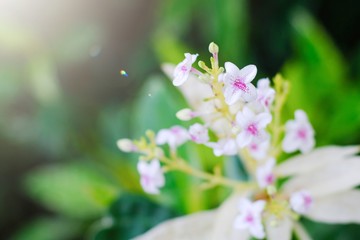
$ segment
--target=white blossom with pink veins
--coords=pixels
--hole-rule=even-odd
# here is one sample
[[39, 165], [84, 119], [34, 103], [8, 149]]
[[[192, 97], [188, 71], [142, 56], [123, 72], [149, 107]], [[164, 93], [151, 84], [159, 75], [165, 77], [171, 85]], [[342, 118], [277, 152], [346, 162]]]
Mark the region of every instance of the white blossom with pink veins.
[[176, 125], [168, 129], [161, 129], [156, 136], [156, 143], [160, 145], [162, 145], [167, 143], [170, 147], [173, 150], [184, 143], [188, 140], [189, 140], [189, 135], [186, 129], [180, 126]]
[[163, 187], [165, 183], [165, 179], [163, 174], [159, 160], [155, 159], [148, 163], [145, 161], [139, 161], [137, 166], [138, 172], [139, 172], [141, 177], [140, 181], [141, 185], [145, 192], [149, 193], [150, 194], [159, 194], [159, 188]]
[[248, 65], [240, 70], [237, 66], [230, 62], [226, 62], [225, 65], [226, 73], [223, 75], [222, 80], [225, 84], [224, 88], [224, 92], [225, 100], [227, 104], [231, 105], [241, 99], [247, 102], [254, 101], [257, 95], [255, 86], [250, 82], [255, 78], [257, 71], [256, 65]]
[[196, 123], [191, 126], [190, 125], [189, 131], [189, 135], [191, 140], [195, 142], [200, 144], [204, 144], [208, 142], [209, 140], [208, 129], [204, 126], [198, 123]]
[[234, 227], [238, 229], [248, 229], [251, 235], [256, 238], [261, 239], [263, 239], [265, 236], [264, 228], [262, 224], [262, 217], [261, 215], [264, 209], [266, 202], [263, 200], [259, 200], [252, 203], [246, 198], [242, 198], [239, 202], [238, 209], [240, 213], [236, 218], [234, 222]]
[[226, 139], [221, 139], [217, 142], [210, 142], [206, 144], [208, 146], [212, 148], [215, 156], [220, 156], [224, 155], [229, 156], [236, 155], [238, 150], [237, 147], [236, 142], [234, 139], [228, 138], [224, 138]]
[[179, 86], [183, 84], [184, 82], [188, 80], [190, 73], [193, 69], [194, 70], [191, 65], [195, 62], [198, 55], [199, 54], [195, 54], [185, 53], [185, 59], [177, 65], [173, 73], [173, 85], [175, 86]]
[[272, 118], [271, 114], [265, 112], [256, 114], [249, 108], [245, 106], [241, 112], [237, 113], [236, 118], [237, 123], [241, 128], [241, 132], [237, 136], [237, 143], [241, 148], [249, 145], [252, 141], [266, 141], [268, 136], [265, 130], [266, 126], [271, 122]]
[[306, 153], [313, 149], [315, 144], [314, 135], [314, 131], [311, 125], [308, 120], [306, 113], [302, 110], [295, 110], [295, 120], [290, 120], [285, 124], [286, 132], [285, 137], [282, 143], [283, 150], [288, 153], [295, 152], [293, 151], [300, 150], [302, 153]]
[[268, 186], [273, 184], [275, 180], [275, 176], [273, 172], [273, 170], [275, 166], [275, 160], [274, 158], [270, 158], [264, 165], [258, 167], [256, 171], [256, 176], [258, 184], [261, 188], [265, 188]]
[[290, 199], [290, 205], [292, 209], [296, 212], [300, 214], [304, 214], [309, 211], [313, 203], [313, 199], [309, 192], [303, 190], [301, 191], [295, 192], [291, 194]]

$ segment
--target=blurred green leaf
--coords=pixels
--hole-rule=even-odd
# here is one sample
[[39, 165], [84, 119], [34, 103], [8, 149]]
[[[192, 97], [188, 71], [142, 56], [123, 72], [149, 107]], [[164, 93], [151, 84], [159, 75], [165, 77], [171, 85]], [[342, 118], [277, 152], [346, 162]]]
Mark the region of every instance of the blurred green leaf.
[[40, 218], [34, 220], [27, 225], [23, 228], [10, 239], [17, 240], [56, 240], [73, 239], [80, 233], [81, 229], [81, 225], [79, 222], [71, 221], [66, 219], [56, 218]]
[[[310, 120], [316, 130], [316, 134], [321, 137], [317, 138], [319, 145], [331, 143], [345, 143], [342, 139], [348, 134], [360, 129], [360, 122], [356, 120], [360, 118], [360, 114], [359, 110], [354, 110], [352, 102], [359, 102], [359, 98], [350, 95], [353, 87], [347, 81], [348, 68], [341, 54], [323, 28], [304, 10], [298, 10], [293, 16], [292, 23], [294, 28], [293, 37], [292, 37], [296, 54], [293, 58], [286, 63], [282, 71], [291, 83], [291, 92], [287, 102], [288, 112], [288, 118], [293, 118], [293, 112], [295, 109], [302, 108], [308, 113]], [[354, 120], [346, 121], [351, 118]]]
[[109, 211], [109, 215], [102, 219], [98, 224], [93, 227], [93, 235], [91, 239], [96, 240], [109, 240], [107, 239], [125, 240], [130, 239], [143, 233], [161, 222], [167, 219], [175, 217], [178, 215], [172, 210], [150, 201], [147, 198], [135, 195], [123, 195], [112, 204]]
[[52, 210], [67, 216], [79, 219], [88, 219], [98, 217], [105, 210], [108, 205], [117, 195], [119, 191], [117, 187], [93, 165], [90, 162], [82, 161], [59, 165], [55, 165], [42, 168], [31, 173], [26, 178], [25, 186], [28, 193], [35, 199], [39, 201]]

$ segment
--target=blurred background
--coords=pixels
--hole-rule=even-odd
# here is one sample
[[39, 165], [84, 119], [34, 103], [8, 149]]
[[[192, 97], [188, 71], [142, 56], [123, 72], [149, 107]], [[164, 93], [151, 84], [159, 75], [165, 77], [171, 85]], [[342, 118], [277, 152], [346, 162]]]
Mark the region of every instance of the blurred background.
[[[145, 231], [165, 219], [217, 206], [228, 194], [227, 189], [197, 190], [196, 180], [180, 174], [172, 173], [167, 176], [167, 184], [161, 196], [149, 196], [142, 193], [136, 171], [137, 156], [121, 153], [116, 146], [116, 140], [123, 137], [138, 138], [147, 129], [159, 130], [180, 122], [175, 118], [175, 111], [186, 106], [185, 101], [160, 70], [161, 63], [182, 61], [184, 52], [199, 53], [202, 60], [208, 60], [207, 46], [212, 40], [220, 46], [220, 61], [232, 61], [240, 67], [251, 63], [258, 65], [258, 77], [272, 77], [279, 71], [291, 82], [291, 92], [286, 110], [289, 117], [297, 107], [306, 110], [316, 131], [317, 145], [340, 144], [360, 144], [360, 138], [360, 14], [358, 1], [310, 0], [285, 1], [235, 0], [112, 0], [108, 1], [90, 0], [62, 1], [26, 0], [0, 0], [0, 205], [0, 239], [38, 240], [89, 239], [128, 239]], [[304, 223], [316, 239], [357, 239], [360, 234], [360, 227], [356, 225], [329, 225], [314, 223], [304, 219]], [[212, 152], [197, 145], [180, 148], [181, 153], [205, 171], [223, 159], [208, 159]], [[235, 158], [223, 161], [225, 174], [232, 178], [243, 179], [245, 174]], [[128, 76], [119, 73], [124, 69]]]

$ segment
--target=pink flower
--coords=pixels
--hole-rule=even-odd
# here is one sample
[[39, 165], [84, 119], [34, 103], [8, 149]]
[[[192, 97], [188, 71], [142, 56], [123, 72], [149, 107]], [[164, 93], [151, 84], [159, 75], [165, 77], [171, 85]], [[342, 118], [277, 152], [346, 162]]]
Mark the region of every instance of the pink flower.
[[226, 62], [225, 65], [226, 72], [222, 78], [225, 84], [224, 89], [224, 94], [226, 103], [230, 105], [234, 104], [237, 101], [241, 99], [248, 102], [255, 100], [257, 95], [255, 86], [250, 82], [255, 78], [257, 71], [256, 65], [250, 65], [246, 66], [240, 70], [237, 66], [230, 62]]
[[169, 129], [163, 129], [159, 131], [156, 137], [156, 143], [160, 145], [168, 143], [167, 144], [169, 145], [171, 149], [174, 149], [179, 146], [186, 142], [189, 139], [189, 135], [186, 129], [180, 126], [174, 126]]
[[190, 139], [195, 142], [201, 144], [207, 143], [209, 140], [208, 129], [202, 125], [198, 123], [196, 123], [191, 126], [190, 125], [189, 131]]
[[230, 138], [226, 138], [228, 139], [221, 139], [217, 142], [210, 142], [206, 144], [208, 146], [212, 148], [213, 148], [214, 154], [216, 156], [220, 156], [224, 155], [229, 156], [236, 155], [237, 153], [237, 146], [235, 140]]
[[304, 190], [296, 192], [290, 195], [290, 204], [292, 209], [296, 212], [300, 214], [305, 214], [311, 207], [313, 203], [313, 199], [309, 192], [308, 192]]
[[290, 120], [285, 124], [286, 132], [285, 137], [282, 143], [283, 150], [288, 153], [294, 152], [299, 149], [302, 153], [306, 153], [310, 151], [314, 147], [315, 143], [314, 136], [314, 131], [311, 125], [308, 120], [306, 113], [302, 110], [295, 110], [295, 120]]
[[175, 86], [179, 86], [183, 84], [189, 77], [190, 72], [193, 70], [192, 65], [195, 62], [198, 55], [199, 54], [195, 54], [185, 53], [185, 59], [177, 65], [174, 71], [173, 76], [174, 77], [173, 81], [173, 85]]
[[256, 114], [249, 108], [245, 106], [242, 112], [237, 113], [236, 120], [242, 130], [237, 137], [237, 142], [240, 148], [247, 146], [254, 141], [263, 141], [267, 140], [268, 135], [265, 130], [266, 126], [272, 121], [272, 117], [269, 113], [265, 112]]
[[164, 186], [165, 182], [164, 176], [161, 167], [159, 160], [155, 159], [148, 163], [144, 161], [139, 161], [137, 167], [139, 174], [140, 172], [141, 179], [140, 181], [141, 185], [145, 192], [152, 194], [157, 194], [161, 191], [158, 189]]
[[261, 215], [264, 209], [265, 205], [266, 202], [263, 200], [259, 200], [252, 203], [248, 199], [244, 198], [241, 198], [238, 207], [238, 209], [240, 213], [236, 218], [234, 222], [234, 227], [238, 229], [248, 229], [251, 235], [256, 238], [261, 239], [265, 238], [265, 234], [263, 226], [261, 220]]
[[261, 188], [265, 188], [268, 186], [273, 184], [275, 180], [275, 176], [273, 172], [273, 169], [275, 165], [275, 160], [274, 158], [270, 158], [263, 166], [258, 167], [256, 171], [256, 175], [257, 181], [259, 185]]

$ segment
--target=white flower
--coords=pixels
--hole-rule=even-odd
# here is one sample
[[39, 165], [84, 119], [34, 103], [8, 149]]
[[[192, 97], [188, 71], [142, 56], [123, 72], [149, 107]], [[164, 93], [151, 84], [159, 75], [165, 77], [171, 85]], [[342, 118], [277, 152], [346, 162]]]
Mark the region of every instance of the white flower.
[[257, 140], [265, 141], [268, 136], [264, 128], [271, 122], [272, 117], [269, 113], [265, 112], [256, 114], [251, 110], [245, 106], [242, 112], [239, 112], [236, 116], [236, 120], [242, 130], [237, 137], [237, 142], [240, 147], [244, 147], [249, 145], [252, 141]]
[[230, 138], [225, 138], [227, 139], [221, 139], [217, 142], [210, 142], [206, 144], [208, 146], [212, 148], [213, 148], [214, 154], [216, 156], [220, 156], [224, 155], [229, 156], [236, 155], [237, 153], [237, 146], [235, 140]]
[[156, 143], [160, 145], [165, 144], [167, 143], [170, 147], [171, 149], [175, 149], [176, 147], [181, 145], [186, 142], [189, 138], [189, 137], [188, 133], [186, 129], [180, 126], [174, 126], [169, 129], [163, 129], [159, 131], [156, 137]]
[[288, 153], [294, 152], [299, 149], [302, 153], [306, 153], [310, 151], [314, 147], [315, 143], [314, 136], [314, 131], [311, 125], [308, 120], [306, 113], [302, 110], [295, 110], [295, 120], [289, 120], [286, 124], [286, 132], [285, 137], [282, 143], [283, 150]]
[[226, 72], [222, 78], [225, 84], [224, 89], [224, 94], [226, 103], [230, 105], [234, 104], [238, 100], [242, 99], [247, 102], [255, 100], [257, 95], [255, 86], [250, 82], [255, 78], [257, 71], [256, 65], [250, 65], [246, 66], [240, 70], [237, 66], [230, 62], [226, 62], [225, 65]]
[[275, 165], [275, 160], [274, 158], [270, 158], [265, 164], [257, 168], [256, 173], [257, 182], [261, 188], [265, 188], [268, 186], [273, 184], [275, 180], [275, 176], [273, 172], [273, 169]]
[[152, 194], [157, 194], [161, 191], [158, 189], [164, 186], [165, 182], [164, 176], [161, 167], [159, 160], [155, 159], [148, 163], [145, 161], [139, 161], [137, 167], [139, 174], [140, 172], [141, 179], [140, 181], [141, 185], [145, 192]]
[[265, 110], [269, 110], [269, 108], [271, 105], [275, 97], [275, 91], [274, 89], [270, 87], [270, 80], [267, 78], [262, 78], [264, 79], [260, 79], [257, 83], [257, 97], [256, 101], [262, 105]]
[[264, 200], [259, 200], [252, 203], [248, 199], [244, 198], [241, 198], [238, 207], [238, 209], [240, 213], [236, 218], [234, 222], [234, 227], [238, 229], [248, 229], [251, 235], [256, 238], [261, 239], [265, 237], [265, 234], [264, 229], [262, 223], [262, 219], [261, 215], [266, 203]]
[[201, 144], [207, 143], [209, 140], [208, 129], [202, 125], [198, 123], [196, 123], [191, 126], [190, 125], [189, 131], [190, 139], [195, 142]]
[[254, 159], [259, 160], [264, 159], [267, 155], [270, 144], [270, 138], [266, 136], [266, 140], [264, 140], [256, 138], [247, 146], [247, 150], [248, 149], [250, 154]]
[[313, 199], [309, 192], [303, 190], [291, 194], [290, 199], [290, 205], [292, 209], [296, 212], [300, 214], [305, 214], [309, 210], [313, 203]]
[[189, 77], [189, 75], [192, 69], [192, 64], [195, 62], [198, 55], [199, 54], [195, 54], [185, 53], [185, 59], [177, 65], [174, 71], [173, 76], [174, 77], [173, 81], [173, 85], [175, 86], [179, 86], [183, 84]]

